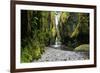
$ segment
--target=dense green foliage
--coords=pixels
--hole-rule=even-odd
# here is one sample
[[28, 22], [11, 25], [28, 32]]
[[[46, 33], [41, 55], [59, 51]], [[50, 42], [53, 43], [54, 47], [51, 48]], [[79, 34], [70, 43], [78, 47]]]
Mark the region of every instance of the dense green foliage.
[[76, 13], [62, 12], [61, 15], [59, 23], [59, 27], [61, 39], [62, 44], [64, 44], [72, 50], [72, 47], [74, 49], [76, 47], [82, 44], [89, 44], [89, 14], [87, 13]]
[[[22, 10], [21, 13], [21, 62], [29, 62], [33, 60], [36, 60], [40, 58], [42, 53], [44, 52], [45, 46], [47, 46], [51, 44], [49, 43], [54, 43], [55, 37], [54, 39], [55, 35], [56, 31], [55, 33], [55, 26], [54, 28], [55, 23], [54, 16], [54, 12], [40, 11], [30, 11]], [[51, 42], [50, 39], [50, 38], [52, 38]]]
[[30, 62], [34, 60], [38, 60], [45, 51], [45, 47], [48, 46], [49, 46], [55, 43], [55, 40], [57, 36], [61, 42], [61, 44], [66, 46], [65, 49], [67, 46], [67, 50], [72, 50], [76, 47], [82, 44], [89, 44], [89, 14], [87, 13], [80, 13], [64, 12], [59, 12], [60, 14], [59, 22], [58, 29], [59, 27], [59, 32], [57, 33], [55, 25], [55, 12], [53, 11], [39, 11], [25, 10], [21, 10], [21, 62]]

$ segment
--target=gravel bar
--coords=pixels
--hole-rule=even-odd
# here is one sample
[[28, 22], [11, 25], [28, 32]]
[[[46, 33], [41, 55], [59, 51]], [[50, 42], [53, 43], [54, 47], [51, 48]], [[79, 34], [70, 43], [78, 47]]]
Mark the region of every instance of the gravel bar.
[[53, 61], [63, 61], [76, 60], [85, 60], [89, 59], [89, 54], [88, 56], [87, 52], [82, 52], [68, 51], [60, 49], [50, 48], [52, 47], [46, 47], [46, 49], [42, 56], [41, 57], [41, 58], [35, 61], [32, 62], [40, 62]]

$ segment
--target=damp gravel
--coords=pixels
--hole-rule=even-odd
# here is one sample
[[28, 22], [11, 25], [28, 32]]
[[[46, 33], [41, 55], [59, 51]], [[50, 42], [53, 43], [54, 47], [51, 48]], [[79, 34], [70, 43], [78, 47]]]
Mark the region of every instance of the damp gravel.
[[74, 60], [72, 61], [77, 60], [85, 60], [89, 59], [89, 54], [88, 56], [87, 52], [80, 52], [70, 51], [59, 49], [52, 48], [50, 47], [45, 47], [48, 48], [44, 50], [46, 51], [42, 54], [41, 58], [35, 61], [32, 62], [40, 62], [53, 61], [65, 61]]

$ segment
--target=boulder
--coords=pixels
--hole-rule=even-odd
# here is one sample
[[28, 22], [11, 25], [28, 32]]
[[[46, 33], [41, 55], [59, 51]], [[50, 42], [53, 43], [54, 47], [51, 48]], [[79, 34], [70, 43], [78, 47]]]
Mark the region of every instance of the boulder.
[[89, 52], [89, 44], [83, 44], [79, 46], [74, 49], [74, 51], [83, 51], [81, 52], [85, 51], [83, 52]]

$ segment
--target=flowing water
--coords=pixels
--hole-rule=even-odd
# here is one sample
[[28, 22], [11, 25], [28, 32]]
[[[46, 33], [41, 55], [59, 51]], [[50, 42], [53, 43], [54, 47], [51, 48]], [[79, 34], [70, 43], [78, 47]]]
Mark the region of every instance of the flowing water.
[[56, 48], [61, 46], [61, 43], [58, 37], [59, 35], [58, 36], [59, 33], [58, 24], [60, 16], [60, 13], [56, 12], [55, 13], [55, 21], [56, 33], [55, 44], [52, 46]]

